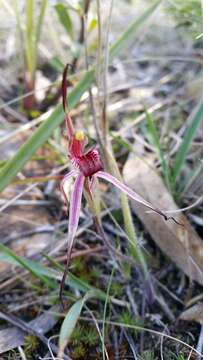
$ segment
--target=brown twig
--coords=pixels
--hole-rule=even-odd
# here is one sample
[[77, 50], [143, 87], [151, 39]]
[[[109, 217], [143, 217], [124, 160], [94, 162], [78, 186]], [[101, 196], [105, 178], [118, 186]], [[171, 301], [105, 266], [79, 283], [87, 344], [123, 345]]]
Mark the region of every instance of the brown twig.
[[[100, 253], [106, 250], [106, 246], [97, 246], [93, 248], [89, 248], [84, 250], [76, 251], [71, 254], [71, 259], [77, 258], [78, 257], [87, 256], [91, 256], [91, 255], [99, 252]], [[66, 254], [55, 259], [56, 261], [60, 262], [65, 260], [66, 258]]]

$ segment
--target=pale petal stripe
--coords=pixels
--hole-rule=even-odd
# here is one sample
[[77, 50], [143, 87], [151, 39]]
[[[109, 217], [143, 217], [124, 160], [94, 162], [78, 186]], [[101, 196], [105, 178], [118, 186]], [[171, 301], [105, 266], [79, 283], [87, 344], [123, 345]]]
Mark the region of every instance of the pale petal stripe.
[[72, 177], [77, 176], [78, 173], [77, 170], [73, 170], [71, 171], [67, 174], [66, 174], [62, 180], [60, 185], [61, 191], [63, 195], [65, 200], [68, 202], [68, 194], [66, 192], [65, 187], [66, 181], [67, 181]]
[[[77, 176], [77, 177], [74, 184], [72, 194], [71, 192], [70, 203], [69, 219], [68, 234], [68, 243], [72, 243], [76, 233], [78, 225], [80, 212], [82, 196], [83, 188], [85, 177], [81, 174]], [[70, 248], [73, 245], [71, 244]]]
[[157, 213], [161, 215], [166, 219], [167, 219], [167, 217], [160, 209], [156, 208], [151, 204], [148, 202], [138, 194], [131, 189], [116, 178], [113, 176], [105, 172], [101, 171], [100, 171], [95, 174], [98, 177], [106, 180], [114, 185], [131, 198], [139, 203], [140, 203], [149, 208]]

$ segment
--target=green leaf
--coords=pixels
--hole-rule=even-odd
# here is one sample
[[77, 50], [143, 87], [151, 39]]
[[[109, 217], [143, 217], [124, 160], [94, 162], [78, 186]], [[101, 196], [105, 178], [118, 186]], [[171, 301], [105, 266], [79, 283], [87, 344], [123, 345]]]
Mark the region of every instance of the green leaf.
[[185, 161], [192, 142], [200, 125], [200, 124], [203, 119], [203, 98], [201, 98], [198, 105], [190, 116], [189, 119], [189, 125], [186, 131], [185, 132], [182, 142], [176, 154], [176, 155], [173, 168], [173, 177], [174, 181], [176, 180], [181, 171]]
[[[39, 127], [31, 137], [18, 151], [11, 160], [7, 162], [5, 166], [0, 170], [0, 191], [2, 191], [12, 180], [23, 167], [26, 163], [33, 155], [37, 150], [40, 147], [46, 142], [53, 132], [56, 127], [60, 125], [63, 120], [64, 115], [63, 114], [62, 107], [58, 106], [53, 112], [47, 120]], [[135, 38], [136, 32], [140, 26], [144, 23], [157, 7], [161, 1], [157, 1], [151, 6], [137, 19], [134, 22], [110, 49], [110, 61], [128, 46]], [[69, 107], [70, 110], [79, 102], [80, 98], [85, 91], [89, 88], [94, 79], [95, 69], [93, 69], [85, 73], [84, 77], [80, 81], [76, 87], [71, 91], [68, 97]]]
[[71, 19], [68, 12], [67, 7], [62, 4], [63, 3], [59, 3], [55, 5], [55, 9], [57, 13], [59, 19], [62, 25], [70, 37], [73, 38], [73, 27]]
[[97, 293], [93, 291], [86, 293], [84, 297], [73, 304], [66, 315], [61, 327], [59, 337], [59, 351], [58, 356], [59, 358], [63, 358], [64, 351], [69, 341], [80, 315], [85, 302], [90, 298], [93, 297], [97, 297]]

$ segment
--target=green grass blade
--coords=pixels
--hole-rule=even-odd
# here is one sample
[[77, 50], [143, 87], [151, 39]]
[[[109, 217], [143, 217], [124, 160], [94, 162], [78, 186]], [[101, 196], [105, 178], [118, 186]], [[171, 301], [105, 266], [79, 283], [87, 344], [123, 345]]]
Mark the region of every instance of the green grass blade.
[[73, 38], [73, 27], [72, 22], [67, 9], [62, 3], [59, 3], [55, 5], [55, 9], [57, 14], [60, 21], [60, 22], [66, 31], [68, 35], [72, 38]]
[[[55, 271], [57, 270], [52, 269], [32, 260], [26, 259], [16, 255], [14, 252], [4, 245], [0, 243], [0, 261], [9, 263], [13, 265], [19, 266], [27, 270], [34, 276], [44, 282], [45, 284], [49, 285], [51, 284], [47, 282], [49, 278], [54, 288], [55, 286], [53, 280], [59, 281], [61, 278], [61, 272]], [[69, 273], [66, 280], [66, 284], [73, 288], [86, 293], [87, 292], [94, 291], [99, 299], [105, 301], [107, 295], [103, 291], [94, 287], [90, 285], [73, 274]]]
[[7, 256], [11, 258], [12, 261], [13, 259], [15, 264], [16, 263], [23, 267], [23, 268], [27, 270], [35, 277], [39, 279], [49, 287], [51, 288], [55, 288], [54, 283], [45, 277], [45, 275], [39, 273], [38, 269], [37, 271], [37, 266], [36, 268], [30, 265], [29, 262], [21, 257], [17, 256], [14, 252], [7, 247], [2, 244], [0, 244], [0, 251], [7, 255]]
[[203, 118], [203, 98], [199, 101], [199, 103], [190, 117], [189, 126], [186, 131], [184, 135], [183, 140], [179, 148], [175, 158], [173, 169], [173, 179], [175, 182], [177, 178], [181, 171], [185, 161], [192, 142]]
[[34, 11], [34, 4], [33, 0], [27, 0], [26, 3], [25, 9], [26, 15], [26, 24], [25, 35], [26, 51], [27, 67], [28, 65], [29, 72], [31, 75], [32, 77], [35, 67], [35, 63], [34, 44], [34, 23], [33, 19]]
[[43, 22], [44, 17], [47, 5], [47, 0], [41, 0], [40, 7], [40, 11], [36, 27], [35, 42], [35, 43], [36, 49], [40, 38]]
[[[11, 160], [7, 162], [5, 166], [0, 170], [0, 191], [2, 191], [12, 180], [23, 167], [30, 158], [31, 158], [38, 148], [42, 146], [48, 139], [54, 130], [63, 120], [63, 116], [62, 107], [58, 106], [53, 112], [47, 120], [40, 126], [30, 138], [18, 151]], [[122, 51], [128, 45], [134, 40], [136, 34], [136, 30], [144, 23], [157, 7], [161, 1], [159, 0], [154, 3], [140, 18], [135, 21], [117, 41], [110, 49], [110, 61]], [[89, 88], [94, 79], [94, 68], [86, 73], [78, 84], [70, 93], [68, 98], [69, 100], [69, 108], [71, 109], [79, 102], [80, 98], [85, 91]]]
[[111, 48], [109, 54], [109, 60], [110, 62], [123, 51], [126, 47], [130, 45], [135, 38], [136, 37], [136, 33], [146, 21], [153, 13], [161, 2], [163, 0], [159, 0], [155, 2], [139, 17], [134, 21], [118, 40]]
[[20, 44], [20, 48], [22, 52], [24, 49], [24, 42], [23, 31], [23, 27], [21, 21], [21, 17], [19, 9], [19, 4], [18, 0], [14, 0], [13, 2], [14, 8], [16, 19], [17, 30], [19, 34]]
[[152, 145], [154, 146], [160, 161], [166, 184], [169, 189], [171, 189], [170, 172], [170, 170], [166, 161], [165, 158], [163, 151], [162, 151], [158, 132], [156, 128], [154, 120], [151, 114], [145, 108], [145, 112], [148, 129], [151, 139]]

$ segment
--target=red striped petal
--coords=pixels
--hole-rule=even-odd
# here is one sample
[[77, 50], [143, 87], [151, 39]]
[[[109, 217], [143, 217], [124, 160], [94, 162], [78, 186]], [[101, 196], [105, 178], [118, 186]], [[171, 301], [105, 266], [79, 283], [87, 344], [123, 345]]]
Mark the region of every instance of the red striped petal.
[[72, 160], [74, 165], [76, 165], [85, 177], [89, 177], [93, 175], [104, 168], [103, 167], [100, 157], [100, 156], [97, 150], [95, 149], [91, 149], [85, 154], [77, 157], [73, 157]]

